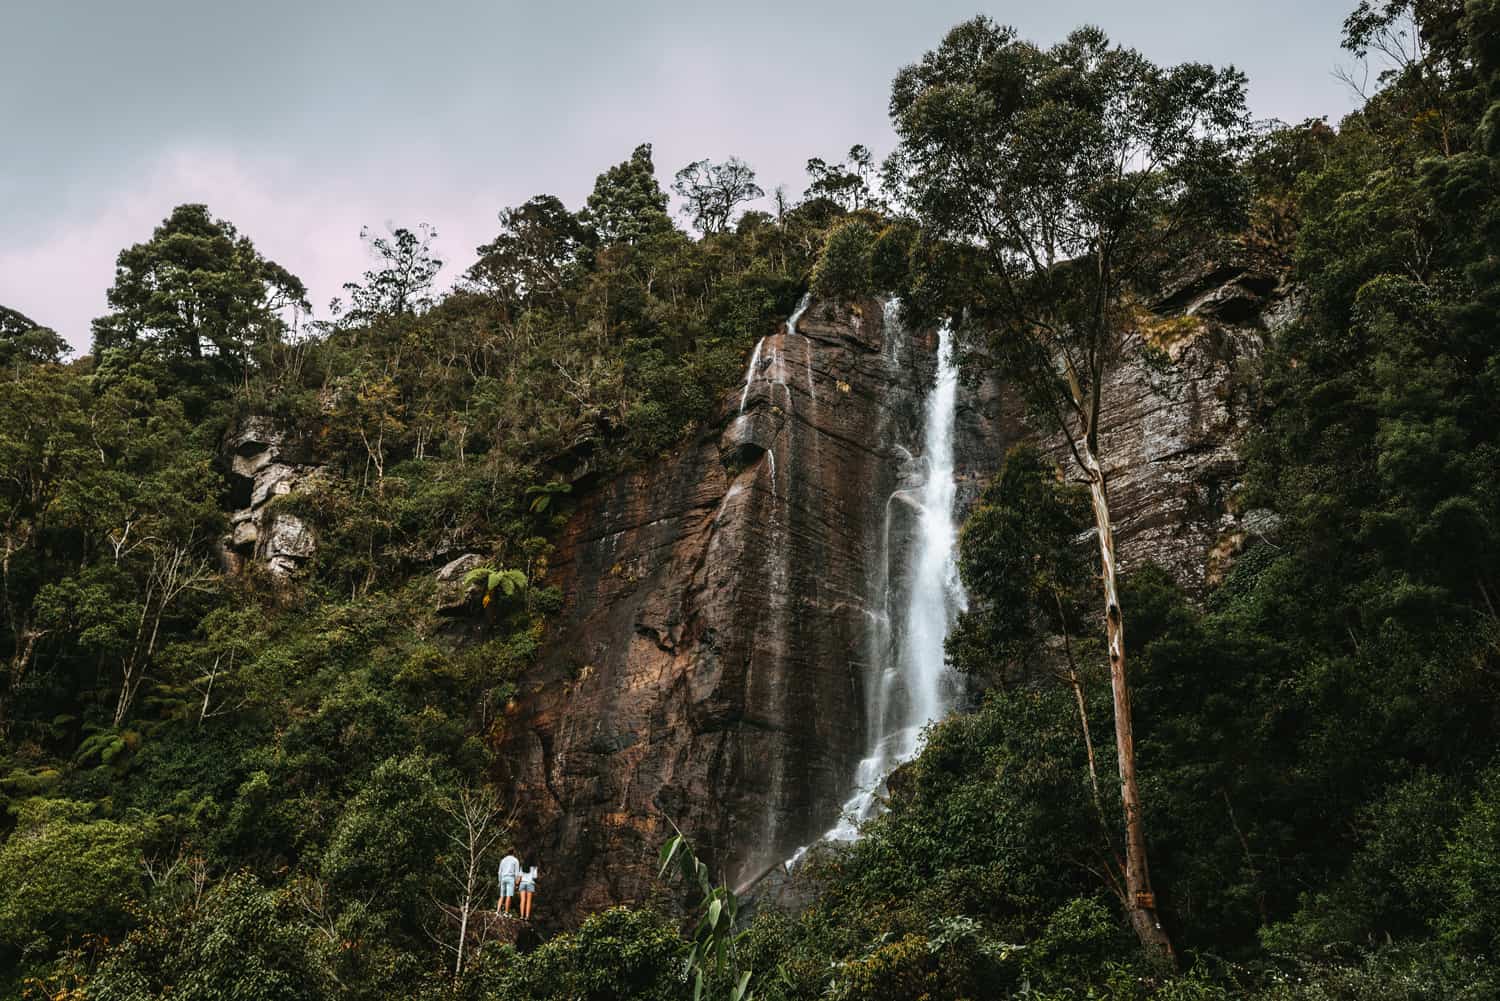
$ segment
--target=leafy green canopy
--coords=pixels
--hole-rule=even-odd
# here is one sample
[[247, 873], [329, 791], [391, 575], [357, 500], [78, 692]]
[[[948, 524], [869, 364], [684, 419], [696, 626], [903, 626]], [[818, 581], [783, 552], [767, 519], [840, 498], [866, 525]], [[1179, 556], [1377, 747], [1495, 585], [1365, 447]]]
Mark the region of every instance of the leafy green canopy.
[[[553, 540], [594, 482], [671, 450], [713, 418], [742, 373], [746, 353], [796, 306], [837, 209], [786, 207], [778, 219], [751, 212], [701, 242], [673, 227], [646, 147], [603, 175], [583, 212], [545, 194], [501, 211], [499, 230], [455, 292], [433, 292], [438, 266], [421, 225], [365, 238], [375, 259], [330, 321], [285, 327], [280, 306], [303, 306], [300, 286], [199, 205], [179, 208], [148, 241], [126, 251], [95, 356], [64, 366], [52, 337], [18, 314], [2, 313], [0, 410], [0, 842], [0, 860], [26, 889], [0, 905], [0, 995], [87, 989], [93, 998], [477, 996], [493, 982], [609, 998], [638, 989], [668, 998], [683, 987], [680, 942], [665, 918], [622, 911], [528, 956], [480, 948], [455, 984], [456, 909], [474, 914], [456, 802], [477, 788], [505, 823], [515, 790], [490, 784], [516, 697], [545, 648], [547, 623], [563, 601], [548, 575]], [[226, 432], [250, 426], [274, 432], [281, 460], [310, 473], [292, 493], [264, 499], [261, 529], [294, 519], [317, 545], [292, 579], [273, 578], [224, 515], [246, 505], [258, 456], [225, 455]], [[438, 595], [434, 572], [462, 554], [477, 554], [485, 612]]]
[[[892, 85], [891, 112], [900, 143], [888, 166], [929, 237], [971, 251], [976, 262], [958, 285], [948, 274], [917, 282], [908, 297], [919, 314], [962, 313], [1025, 388], [1038, 411], [1083, 438], [1094, 435], [1100, 385], [1127, 345], [1129, 296], [1147, 293], [1187, 256], [1205, 253], [1205, 238], [1241, 221], [1244, 187], [1235, 159], [1246, 136], [1245, 79], [1238, 71], [1191, 63], [1162, 69], [1134, 50], [1113, 45], [1097, 28], [1082, 28], [1047, 50], [1019, 39], [1013, 30], [980, 17], [953, 28], [940, 46], [900, 72]], [[942, 252], [929, 265], [934, 272], [953, 270]]]
[[117, 346], [145, 340], [160, 347], [166, 356], [198, 361], [207, 357], [217, 362], [217, 368], [232, 373], [246, 363], [251, 347], [280, 335], [282, 310], [308, 309], [304, 284], [284, 268], [258, 254], [249, 238], [241, 235], [232, 224], [212, 217], [205, 205], [193, 204], [178, 206], [148, 240], [119, 253], [115, 281], [107, 296], [112, 312], [94, 322], [94, 349], [100, 355]]

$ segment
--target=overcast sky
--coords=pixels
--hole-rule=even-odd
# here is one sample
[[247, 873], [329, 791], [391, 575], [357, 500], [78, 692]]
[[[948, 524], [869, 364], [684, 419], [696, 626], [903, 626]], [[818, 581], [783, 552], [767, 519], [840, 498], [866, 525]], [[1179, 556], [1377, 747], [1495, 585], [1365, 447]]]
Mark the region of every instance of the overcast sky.
[[118, 250], [143, 239], [179, 202], [205, 202], [306, 282], [318, 309], [369, 265], [360, 226], [434, 224], [450, 278], [469, 266], [474, 247], [494, 236], [496, 210], [548, 191], [577, 208], [599, 172], [643, 141], [653, 142], [662, 183], [693, 158], [739, 155], [755, 168], [766, 191], [781, 183], [800, 195], [807, 157], [839, 158], [856, 141], [884, 156], [892, 142], [886, 111], [891, 76], [938, 43], [948, 27], [981, 11], [1045, 43], [1083, 22], [1100, 24], [1114, 38], [1165, 64], [1189, 59], [1236, 65], [1249, 74], [1252, 113], [1291, 121], [1347, 113], [1352, 99], [1331, 73], [1347, 60], [1338, 47], [1341, 23], [1354, 0], [928, 0], [776, 0], [735, 4], [678, 0], [524, 3], [507, 0], [129, 0], [0, 0], [0, 299], [87, 350], [89, 321], [102, 313]]

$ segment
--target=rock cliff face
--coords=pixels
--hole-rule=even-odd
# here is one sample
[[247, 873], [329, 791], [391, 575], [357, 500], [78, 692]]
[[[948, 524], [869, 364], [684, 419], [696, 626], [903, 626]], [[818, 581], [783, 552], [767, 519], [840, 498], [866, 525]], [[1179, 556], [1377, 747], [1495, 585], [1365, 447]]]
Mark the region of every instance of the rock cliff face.
[[[731, 882], [745, 885], [832, 826], [868, 744], [869, 626], [890, 569], [905, 557], [893, 493], [922, 479], [922, 404], [936, 373], [936, 334], [905, 330], [873, 299], [843, 311], [818, 303], [759, 346], [745, 385], [724, 396], [718, 421], [668, 460], [605, 484], [580, 502], [552, 564], [566, 602], [542, 663], [513, 709], [505, 761], [517, 798], [521, 847], [550, 865], [549, 909], [579, 914], [658, 890], [650, 862], [674, 820]], [[1182, 319], [1166, 349], [1178, 363], [1161, 375], [1129, 367], [1109, 387], [1107, 450], [1123, 565], [1163, 562], [1194, 588], [1210, 580], [1215, 546], [1227, 557], [1244, 533], [1228, 502], [1241, 468], [1237, 455], [1249, 390], [1236, 380], [1258, 352], [1269, 290], [1232, 271], [1201, 276], [1159, 308]], [[968, 506], [1017, 440], [1031, 436], [1018, 403], [994, 381], [961, 388], [954, 439], [960, 506]], [[1061, 439], [1042, 439], [1062, 460], [1067, 449]]]
[[[585, 500], [566, 531], [553, 565], [567, 603], [534, 689], [525, 694], [512, 724], [511, 764], [520, 798], [523, 841], [556, 864], [549, 892], [558, 906], [587, 909], [647, 895], [655, 883], [648, 863], [675, 820], [736, 883], [748, 880], [831, 827], [866, 745], [865, 682], [867, 626], [888, 552], [884, 542], [888, 497], [913, 477], [921, 431], [921, 404], [935, 373], [935, 335], [903, 331], [873, 299], [843, 311], [814, 303], [792, 332], [785, 329], [762, 342], [746, 386], [724, 396], [719, 422], [671, 460], [608, 484]], [[994, 470], [1014, 432], [1001, 426], [997, 386], [966, 390], [959, 411], [957, 458], [960, 478], [975, 485]]]
[[231, 492], [230, 534], [221, 541], [221, 557], [227, 571], [236, 572], [249, 560], [261, 560], [273, 576], [284, 579], [295, 575], [315, 551], [316, 541], [310, 527], [299, 517], [270, 507], [271, 501], [296, 489], [322, 471], [311, 454], [265, 417], [251, 417], [232, 429], [224, 444], [229, 463]]
[[[1295, 314], [1295, 294], [1278, 288], [1276, 279], [1235, 265], [1200, 270], [1153, 307], [1158, 322], [1145, 335], [1170, 363], [1156, 368], [1135, 363], [1120, 367], [1104, 389], [1101, 440], [1122, 571], [1127, 572], [1149, 562], [1167, 568], [1181, 585], [1196, 593], [1219, 581], [1246, 538], [1272, 529], [1274, 519], [1265, 511], [1239, 511], [1233, 503], [1244, 469], [1240, 452], [1258, 397], [1259, 360], [1266, 338]], [[1040, 442], [1071, 477], [1078, 473], [1060, 434], [1044, 434]]]

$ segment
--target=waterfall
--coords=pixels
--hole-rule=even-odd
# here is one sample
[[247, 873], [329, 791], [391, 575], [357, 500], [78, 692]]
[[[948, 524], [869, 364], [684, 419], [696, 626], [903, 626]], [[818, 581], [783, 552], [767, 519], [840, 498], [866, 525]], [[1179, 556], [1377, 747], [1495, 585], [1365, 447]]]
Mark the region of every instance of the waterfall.
[[[945, 323], [940, 328], [935, 382], [925, 402], [922, 456], [925, 474], [920, 487], [896, 491], [887, 501], [883, 543], [888, 562], [893, 531], [893, 509], [906, 516], [910, 526], [908, 566], [901, 568], [884, 567], [876, 587], [884, 611], [869, 614], [873, 663], [870, 678], [871, 744], [856, 772], [853, 793], [844, 804], [838, 824], [824, 836], [824, 840], [851, 840], [857, 836], [858, 824], [876, 813], [886, 778], [898, 766], [914, 757], [920, 748], [923, 727], [951, 711], [959, 688], [945, 663], [944, 641], [955, 617], [968, 606], [956, 564], [954, 432], [959, 378], [953, 355], [951, 326]], [[894, 342], [894, 302], [887, 309], [887, 340]], [[805, 852], [804, 846], [786, 863], [793, 867]]]
[[[745, 410], [751, 385], [758, 371], [766, 337], [761, 337], [753, 350], [747, 369], [738, 412], [742, 415]], [[805, 293], [787, 321], [786, 330], [788, 334], [797, 334], [797, 323], [810, 304], [810, 295]], [[786, 388], [784, 362], [779, 355], [774, 357], [778, 366], [775, 376], [776, 383]], [[811, 376], [810, 360], [809, 358], [809, 380]]]
[[763, 336], [757, 343], [753, 351], [746, 373], [745, 382], [739, 406], [739, 413], [743, 415], [745, 408], [751, 384], [759, 366], [761, 353], [765, 338]]
[[919, 496], [916, 560], [908, 594], [900, 660], [908, 689], [907, 732], [898, 752], [902, 761], [915, 754], [922, 727], [950, 711], [956, 692], [945, 663], [944, 642], [953, 620], [968, 604], [958, 573], [956, 559], [957, 528], [954, 519], [956, 492], [953, 440], [958, 383], [958, 374], [953, 359], [951, 328], [945, 323], [940, 329], [936, 382], [926, 404], [924, 446], [927, 474]]

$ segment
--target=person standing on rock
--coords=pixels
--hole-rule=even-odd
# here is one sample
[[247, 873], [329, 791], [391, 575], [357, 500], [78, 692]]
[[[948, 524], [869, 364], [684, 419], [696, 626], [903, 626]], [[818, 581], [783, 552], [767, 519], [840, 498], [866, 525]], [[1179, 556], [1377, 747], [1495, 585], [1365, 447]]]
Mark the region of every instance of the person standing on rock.
[[538, 873], [538, 868], [534, 864], [520, 874], [520, 913], [523, 920], [530, 920], [532, 905]]
[[498, 876], [500, 887], [500, 899], [497, 905], [497, 912], [509, 916], [512, 898], [515, 894], [517, 879], [520, 873], [521, 865], [520, 861], [510, 850], [499, 863]]

